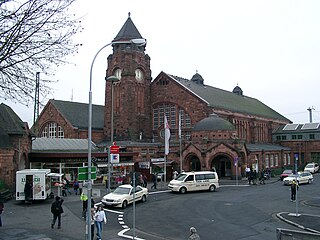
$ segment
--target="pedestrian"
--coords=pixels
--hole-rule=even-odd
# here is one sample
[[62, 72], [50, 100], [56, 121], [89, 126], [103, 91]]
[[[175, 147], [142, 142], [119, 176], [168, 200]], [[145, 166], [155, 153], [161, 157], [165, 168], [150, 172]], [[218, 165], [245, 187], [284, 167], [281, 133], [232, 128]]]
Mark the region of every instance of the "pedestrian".
[[294, 202], [296, 201], [296, 195], [297, 191], [299, 188], [299, 186], [295, 179], [292, 181], [291, 188], [291, 201]]
[[82, 212], [82, 218], [85, 218], [86, 217], [87, 207], [88, 202], [88, 198], [86, 194], [82, 193], [80, 196], [80, 200], [82, 201], [82, 209], [83, 207]]
[[81, 195], [82, 194], [83, 184], [81, 180], [79, 183], [79, 195]]
[[173, 179], [176, 179], [178, 175], [178, 172], [175, 170], [173, 173]]
[[51, 213], [53, 214], [53, 218], [51, 226], [51, 228], [54, 228], [55, 223], [58, 218], [58, 229], [62, 228], [61, 227], [61, 214], [63, 213], [62, 202], [63, 204], [63, 199], [58, 196], [56, 196], [55, 201], [52, 203], [51, 208]]
[[151, 189], [154, 189], [152, 188], [157, 189], [157, 177], [153, 172], [152, 176], [152, 180], [153, 184], [151, 187]]
[[106, 221], [106, 216], [105, 212], [100, 204], [97, 208], [97, 210], [94, 216], [95, 223], [97, 231], [97, 240], [101, 240], [101, 234], [103, 227], [103, 223], [106, 224], [107, 220]]
[[144, 187], [144, 181], [143, 176], [144, 175], [140, 174], [139, 179], [139, 185], [143, 187]]
[[66, 178], [64, 178], [63, 183], [67, 192], [71, 195], [72, 194], [69, 188], [69, 183], [70, 183], [68, 179]]
[[62, 195], [63, 197], [67, 197], [67, 187], [64, 183], [60, 184], [62, 185]]
[[30, 181], [28, 179], [25, 184], [24, 190], [25, 196], [25, 201], [32, 201], [33, 199], [32, 189], [33, 187]]
[[249, 165], [247, 165], [245, 170], [246, 174], [246, 178], [249, 180], [250, 172], [251, 171]]
[[250, 170], [248, 179], [248, 183], [250, 186], [251, 182], [253, 182], [253, 171]]
[[73, 186], [75, 195], [79, 194], [78, 193], [79, 188], [79, 184], [78, 180], [75, 180]]
[[188, 239], [189, 240], [200, 240], [200, 236], [199, 236], [195, 227], [191, 227], [190, 230], [190, 235]]
[[91, 211], [91, 240], [94, 240], [94, 229], [95, 223], [94, 219], [95, 213], [96, 213], [94, 208], [92, 206]]
[[265, 184], [265, 173], [263, 169], [261, 169], [260, 172], [260, 177], [259, 178], [260, 184]]
[[257, 179], [257, 172], [255, 169], [253, 172], [253, 178], [252, 176], [253, 184], [254, 185], [256, 185]]
[[4, 211], [4, 204], [0, 199], [0, 227], [2, 227], [2, 223], [1, 216]]
[[143, 174], [143, 177], [144, 187], [147, 188], [147, 178], [145, 174]]

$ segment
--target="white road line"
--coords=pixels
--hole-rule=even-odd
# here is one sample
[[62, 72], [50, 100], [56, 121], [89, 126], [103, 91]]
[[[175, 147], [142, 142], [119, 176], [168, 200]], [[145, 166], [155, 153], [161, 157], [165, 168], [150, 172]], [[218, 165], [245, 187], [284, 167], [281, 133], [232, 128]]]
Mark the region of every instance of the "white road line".
[[[130, 239], [133, 239], [133, 237], [134, 236], [124, 235], [124, 233], [130, 230], [128, 227], [128, 229], [124, 229], [118, 233], [118, 236]], [[141, 238], [136, 237], [134, 239], [139, 240], [146, 240]]]

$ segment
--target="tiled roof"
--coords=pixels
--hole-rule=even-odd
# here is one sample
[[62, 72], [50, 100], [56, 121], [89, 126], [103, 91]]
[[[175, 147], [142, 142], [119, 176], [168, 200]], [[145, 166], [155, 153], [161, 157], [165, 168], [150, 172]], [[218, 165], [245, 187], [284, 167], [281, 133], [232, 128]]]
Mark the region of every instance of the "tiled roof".
[[[36, 138], [32, 143], [32, 152], [87, 152], [88, 150], [88, 140], [86, 139], [76, 139], [56, 138]], [[93, 143], [92, 146], [92, 151], [97, 151], [97, 149]]]
[[171, 75], [168, 75], [174, 80], [179, 83], [187, 89], [192, 92], [204, 101], [211, 107], [218, 109], [226, 110], [246, 114], [273, 119], [290, 122], [290, 120], [286, 118], [277, 112], [258, 100], [247, 96], [235, 94], [235, 93], [224, 90], [206, 85], [200, 84], [195, 83], [187, 79]]
[[[78, 127], [80, 129], [87, 129], [88, 125], [89, 109], [88, 110], [89, 105], [85, 103], [81, 103], [65, 101], [57, 100], [50, 100], [50, 101], [58, 110], [74, 127]], [[104, 106], [98, 105], [93, 105], [92, 108], [92, 129], [103, 129], [104, 125]]]
[[5, 148], [12, 147], [12, 144], [10, 140], [10, 135], [22, 135], [26, 133], [25, 128], [25, 124], [12, 109], [8, 106], [2, 103], [0, 105], [0, 148]]

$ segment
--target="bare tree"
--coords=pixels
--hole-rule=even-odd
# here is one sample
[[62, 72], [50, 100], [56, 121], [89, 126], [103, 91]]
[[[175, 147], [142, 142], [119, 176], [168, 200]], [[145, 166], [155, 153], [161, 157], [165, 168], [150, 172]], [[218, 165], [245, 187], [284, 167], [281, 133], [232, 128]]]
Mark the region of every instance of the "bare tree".
[[66, 63], [65, 57], [76, 53], [79, 46], [72, 41], [72, 37], [81, 30], [81, 23], [74, 15], [69, 12], [69, 7], [77, 0], [0, 0], [0, 88], [1, 90], [0, 99], [9, 99], [27, 105], [34, 98], [35, 86], [36, 72], [40, 72], [49, 79], [41, 79], [40, 84], [40, 92], [44, 97], [53, 89], [49, 86], [54, 80], [50, 80], [57, 66]]

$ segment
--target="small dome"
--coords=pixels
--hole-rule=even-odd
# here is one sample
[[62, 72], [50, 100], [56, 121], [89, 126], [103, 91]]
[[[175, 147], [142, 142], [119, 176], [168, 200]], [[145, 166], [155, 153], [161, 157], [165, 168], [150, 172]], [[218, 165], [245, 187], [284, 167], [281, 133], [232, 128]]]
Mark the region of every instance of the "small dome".
[[198, 84], [202, 84], [203, 85], [204, 84], [204, 80], [200, 74], [196, 73], [196, 75], [195, 73], [191, 79], [191, 81], [197, 83]]
[[241, 88], [237, 85], [233, 90], [232, 92], [238, 95], [241, 95], [242, 97], [243, 93], [243, 92]]
[[195, 124], [192, 131], [206, 131], [225, 130], [235, 130], [235, 128], [233, 124], [226, 120], [220, 117], [215, 114], [211, 114], [210, 116], [202, 120]]

